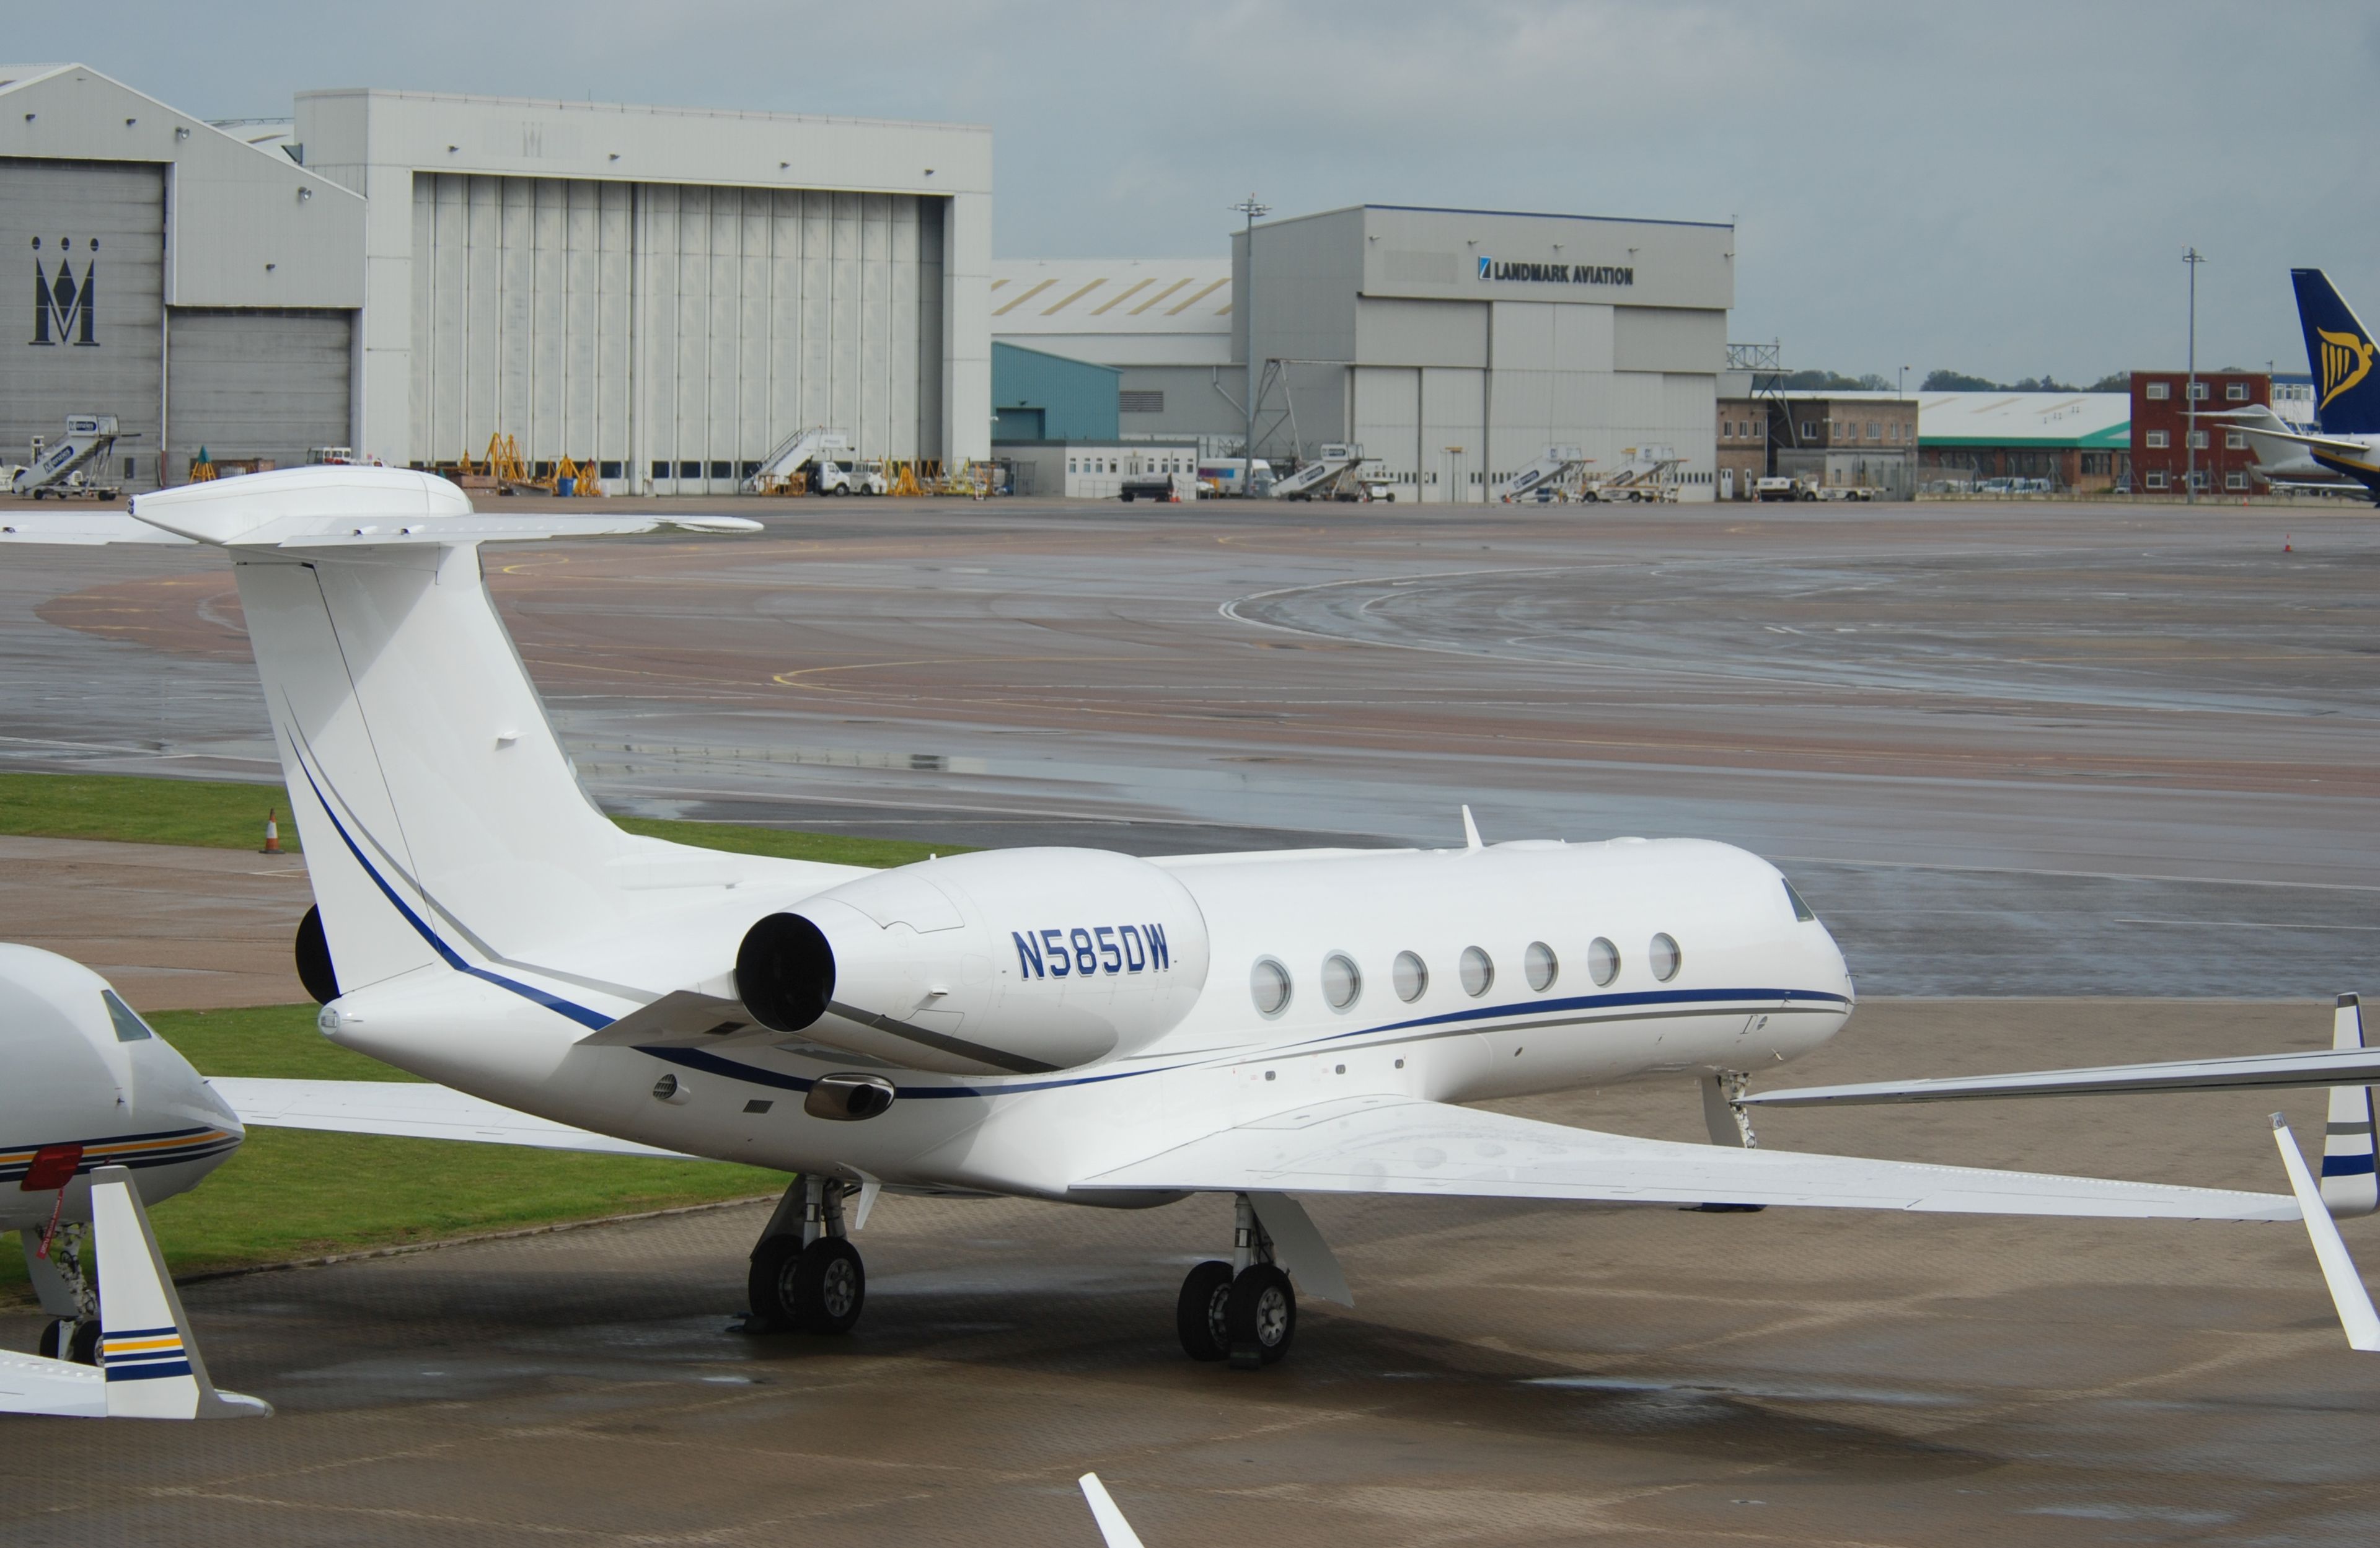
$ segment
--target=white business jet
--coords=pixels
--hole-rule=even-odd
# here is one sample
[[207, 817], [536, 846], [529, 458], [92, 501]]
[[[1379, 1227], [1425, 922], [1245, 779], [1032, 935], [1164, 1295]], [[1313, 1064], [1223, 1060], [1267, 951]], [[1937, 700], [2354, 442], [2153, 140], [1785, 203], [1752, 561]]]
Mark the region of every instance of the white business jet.
[[95, 974], [65, 957], [21, 945], [0, 944], [0, 1231], [18, 1231], [30, 1277], [48, 1318], [40, 1353], [92, 1363], [101, 1334], [98, 1311], [81, 1271], [85, 1229], [92, 1218], [92, 1173], [101, 1167], [122, 1167], [136, 1179], [141, 1198], [151, 1204], [186, 1191], [229, 1157], [244, 1140], [244, 1129], [231, 1107]]
[[[154, 1032], [101, 975], [65, 957], [31, 947], [0, 942], [0, 1233], [18, 1232], [30, 1280], [46, 1317], [36, 1357], [0, 1350], [0, 1411], [88, 1413], [151, 1412], [167, 1388], [92, 1386], [107, 1347], [127, 1328], [157, 1340], [188, 1336], [162, 1328], [156, 1291], [143, 1287], [165, 1274], [147, 1231], [144, 1207], [191, 1189], [230, 1157], [246, 1137], [230, 1096], [268, 1116], [346, 1094], [354, 1082], [225, 1081], [220, 1093]], [[611, 1153], [661, 1154], [647, 1147], [553, 1124], [439, 1088], [406, 1083], [370, 1104], [396, 1132]], [[113, 1176], [132, 1191], [115, 1228], [107, 1224], [103, 1180]], [[187, 1397], [196, 1415], [228, 1410], [175, 1387], [168, 1409]], [[116, 1374], [111, 1381], [147, 1381], [150, 1376]], [[78, 1368], [79, 1375], [51, 1369], [61, 1362]]]
[[[1188, 1354], [1249, 1368], [1280, 1360], [1295, 1336], [1296, 1291], [1345, 1301], [1344, 1274], [1293, 1194], [1339, 1193], [2225, 1220], [2300, 1220], [2298, 1197], [1759, 1150], [1737, 1104], [1745, 1076], [1815, 1049], [1852, 1014], [1854, 988], [1833, 938], [1775, 867], [1741, 849], [1694, 840], [1482, 842], [1465, 814], [1463, 846], [1436, 851], [1322, 850], [1159, 859], [1061, 847], [962, 854], [881, 872], [688, 848], [623, 833], [585, 796], [488, 597], [479, 548], [490, 540], [758, 526], [724, 518], [480, 515], [451, 482], [407, 470], [308, 467], [143, 494], [127, 515], [53, 519], [0, 538], [200, 541], [232, 563], [318, 901], [318, 930], [300, 950], [331, 1039], [487, 1102], [640, 1144], [796, 1174], [753, 1252], [748, 1290], [757, 1324], [840, 1333], [861, 1314], [865, 1275], [848, 1234], [880, 1190], [1009, 1195], [1128, 1209], [1212, 1192], [1235, 1199], [1232, 1250], [1187, 1274], [1176, 1322]], [[1644, 1077], [1699, 1082], [1713, 1143], [1694, 1145], [1576, 1130], [1459, 1104]], [[391, 1085], [248, 1093], [216, 1082], [250, 1121], [407, 1131]]]

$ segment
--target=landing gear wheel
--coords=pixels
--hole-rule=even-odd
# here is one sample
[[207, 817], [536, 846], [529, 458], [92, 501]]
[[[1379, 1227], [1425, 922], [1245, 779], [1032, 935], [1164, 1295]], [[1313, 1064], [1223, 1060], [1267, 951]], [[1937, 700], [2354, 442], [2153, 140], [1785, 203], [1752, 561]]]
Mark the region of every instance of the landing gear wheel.
[[747, 1299], [753, 1324], [759, 1329], [773, 1331], [788, 1329], [799, 1325], [793, 1313], [790, 1293], [793, 1264], [802, 1251], [798, 1236], [780, 1235], [767, 1238], [753, 1252], [747, 1283]]
[[1233, 1278], [1229, 1262], [1207, 1261], [1195, 1265], [1184, 1277], [1177, 1301], [1177, 1330], [1184, 1352], [1195, 1361], [1221, 1361], [1231, 1354], [1225, 1313]]
[[785, 1301], [794, 1325], [813, 1333], [837, 1335], [847, 1333], [857, 1322], [864, 1305], [865, 1278], [861, 1257], [845, 1239], [821, 1237], [793, 1260]]
[[1256, 1263], [1233, 1279], [1225, 1308], [1232, 1368], [1248, 1371], [1277, 1362], [1286, 1355], [1294, 1336], [1296, 1319], [1295, 1299], [1288, 1276], [1275, 1264]]
[[75, 1363], [94, 1366], [99, 1365], [99, 1350], [102, 1336], [102, 1324], [94, 1319], [76, 1323], [68, 1346], [67, 1358]]

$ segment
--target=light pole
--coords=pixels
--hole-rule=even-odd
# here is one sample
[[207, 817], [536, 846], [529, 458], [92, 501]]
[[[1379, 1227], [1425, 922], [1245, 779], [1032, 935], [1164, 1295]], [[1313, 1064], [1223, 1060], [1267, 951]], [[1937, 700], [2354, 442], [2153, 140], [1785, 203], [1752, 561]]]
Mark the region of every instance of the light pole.
[[2195, 427], [2197, 394], [2194, 358], [2195, 308], [2195, 269], [2206, 260], [2193, 247], [2187, 248], [2183, 257], [2189, 274], [2189, 322], [2186, 371], [2186, 503], [2194, 504], [2196, 492], [2195, 469], [2196, 433]]
[[1905, 397], [1905, 379], [1909, 367], [1905, 364], [1899, 368], [1899, 383], [1896, 395]]
[[1247, 279], [1242, 293], [1234, 297], [1233, 304], [1241, 316], [1246, 342], [1245, 429], [1244, 439], [1243, 498], [1253, 498], [1254, 432], [1257, 410], [1256, 398], [1258, 379], [1255, 333], [1256, 320], [1252, 305], [1254, 262], [1253, 245], [1253, 220], [1269, 212], [1269, 207], [1262, 205], [1252, 192], [1245, 200], [1231, 209], [1245, 215], [1244, 248]]

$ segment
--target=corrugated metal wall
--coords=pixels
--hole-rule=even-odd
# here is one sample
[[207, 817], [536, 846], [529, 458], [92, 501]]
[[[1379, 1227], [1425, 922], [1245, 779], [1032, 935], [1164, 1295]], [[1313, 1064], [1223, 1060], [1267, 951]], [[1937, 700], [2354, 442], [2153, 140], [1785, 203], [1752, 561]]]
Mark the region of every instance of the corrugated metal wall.
[[171, 482], [182, 482], [196, 453], [202, 448], [216, 459], [272, 458], [281, 467], [301, 466], [310, 449], [350, 443], [352, 314], [346, 311], [173, 308], [169, 315], [167, 466]]
[[862, 455], [901, 457], [940, 454], [941, 203], [906, 196], [422, 174], [414, 178], [413, 422], [415, 455], [433, 462], [482, 454], [492, 432], [512, 433], [531, 463], [568, 456], [619, 464], [664, 492], [723, 492], [794, 430], [819, 424], [845, 430]]
[[[157, 164], [0, 158], [0, 250], [16, 268], [14, 323], [0, 334], [0, 463], [26, 462], [32, 436], [55, 441], [68, 414], [115, 415], [129, 439], [119, 441], [105, 471], [106, 481], [137, 490], [154, 487], [163, 406], [162, 306], [164, 209], [164, 171]], [[56, 290], [62, 266], [69, 275], [67, 296]], [[33, 301], [36, 272], [46, 286], [40, 302]]]

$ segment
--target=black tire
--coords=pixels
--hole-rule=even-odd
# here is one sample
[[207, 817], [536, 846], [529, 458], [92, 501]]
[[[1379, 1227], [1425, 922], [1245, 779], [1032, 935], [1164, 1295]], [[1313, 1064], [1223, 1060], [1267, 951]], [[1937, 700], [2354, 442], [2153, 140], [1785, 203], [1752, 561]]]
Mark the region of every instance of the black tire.
[[99, 1365], [99, 1351], [103, 1331], [101, 1323], [94, 1319], [77, 1323], [69, 1341], [67, 1358], [75, 1363], [91, 1366]]
[[1184, 1351], [1195, 1361], [1223, 1361], [1230, 1352], [1225, 1314], [1233, 1277], [1229, 1262], [1207, 1261], [1195, 1265], [1184, 1277], [1177, 1301], [1177, 1331]]
[[72, 1324], [58, 1318], [44, 1322], [37, 1346], [37, 1353], [43, 1359], [59, 1360], [65, 1330], [71, 1327]]
[[1275, 1363], [1286, 1355], [1294, 1338], [1296, 1317], [1295, 1297], [1287, 1274], [1273, 1264], [1257, 1263], [1240, 1274], [1232, 1282], [1226, 1307], [1231, 1362], [1234, 1369], [1252, 1369]]
[[865, 1274], [859, 1253], [845, 1239], [821, 1237], [795, 1258], [789, 1278], [790, 1293], [785, 1297], [794, 1325], [811, 1333], [838, 1336], [848, 1332], [857, 1323], [865, 1303]]
[[1120, 496], [1121, 502], [1126, 503], [1132, 502], [1135, 497], [1133, 493], [1129, 491], [1124, 491]]
[[784, 1330], [797, 1325], [793, 1314], [790, 1292], [793, 1264], [802, 1250], [798, 1236], [779, 1235], [765, 1239], [753, 1252], [747, 1283], [747, 1300], [754, 1325], [770, 1330]]

